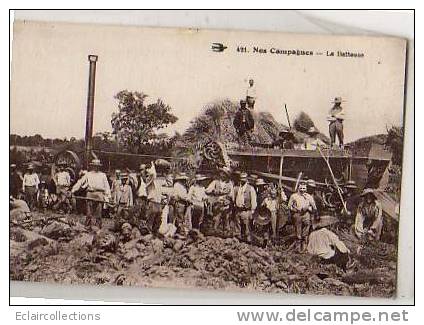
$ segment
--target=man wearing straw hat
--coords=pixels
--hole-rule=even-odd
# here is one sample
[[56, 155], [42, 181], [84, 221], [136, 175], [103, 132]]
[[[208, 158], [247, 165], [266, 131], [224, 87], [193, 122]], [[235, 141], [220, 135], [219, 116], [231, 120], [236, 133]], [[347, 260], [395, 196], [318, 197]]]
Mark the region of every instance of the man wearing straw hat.
[[254, 187], [256, 191], [257, 195], [257, 200], [258, 206], [260, 206], [265, 198], [267, 197], [269, 193], [268, 188], [268, 184], [261, 178], [256, 178], [256, 180], [254, 182]]
[[343, 148], [344, 135], [343, 132], [343, 123], [345, 116], [344, 110], [341, 104], [343, 101], [341, 97], [335, 97], [333, 102], [334, 106], [330, 109], [329, 114], [327, 119], [330, 123], [329, 124], [330, 143], [331, 149], [336, 141], [336, 134], [339, 141], [340, 148]]
[[276, 188], [271, 188], [267, 197], [265, 197], [261, 204], [261, 205], [265, 207], [269, 210], [270, 214], [271, 222], [272, 239], [274, 242], [277, 238], [278, 224], [278, 217], [279, 201], [277, 197], [278, 193]]
[[204, 206], [207, 199], [205, 188], [202, 182], [207, 179], [204, 175], [197, 174], [194, 179], [193, 183], [190, 187], [188, 193], [188, 199], [190, 206], [190, 213], [189, 213], [191, 221], [192, 227], [199, 230], [203, 221], [204, 215]]
[[325, 206], [324, 202], [317, 187], [316, 181], [312, 179], [308, 179], [307, 182], [307, 192], [310, 194], [314, 201], [315, 206], [315, 210], [313, 212], [315, 213], [315, 217], [319, 219], [319, 215], [320, 215], [324, 212]]
[[64, 212], [69, 212], [72, 208], [69, 198], [69, 190], [71, 183], [71, 178], [69, 173], [66, 168], [66, 164], [62, 162], [58, 164], [58, 170], [53, 179], [56, 185], [56, 193], [58, 197], [58, 201], [53, 208], [58, 209], [63, 209]]
[[28, 205], [31, 210], [33, 210], [37, 201], [38, 185], [41, 183], [37, 174], [34, 170], [34, 166], [30, 163], [27, 167], [27, 171], [24, 176], [23, 178], [22, 185], [23, 192], [25, 193], [25, 198]]
[[187, 224], [186, 215], [188, 203], [188, 194], [186, 186], [188, 178], [184, 171], [175, 176], [174, 180], [174, 184], [172, 194], [172, 200], [174, 207], [174, 218], [173, 222], [177, 227], [179, 233], [186, 235], [188, 232], [190, 226]]
[[304, 149], [309, 150], [317, 150], [317, 148], [325, 145], [325, 143], [321, 140], [318, 137], [319, 133], [320, 133], [318, 129], [314, 126], [312, 126], [308, 129], [307, 133], [309, 136], [304, 139]]
[[224, 233], [231, 230], [230, 227], [230, 220], [232, 203], [234, 198], [234, 187], [233, 183], [230, 179], [230, 169], [224, 166], [219, 172], [219, 177], [211, 182], [207, 188], [205, 193], [209, 195], [209, 202], [212, 206], [214, 230], [217, 234], [220, 225], [222, 225]]
[[109, 201], [111, 197], [111, 192], [109, 183], [106, 174], [100, 171], [101, 163], [99, 159], [93, 159], [89, 165], [90, 169], [81, 179], [81, 181], [76, 183], [72, 189], [73, 194], [82, 188], [87, 190], [86, 198], [87, 196], [87, 211], [86, 226], [90, 227], [93, 225], [93, 221], [100, 229], [102, 225], [102, 208], [104, 203]]
[[[357, 194], [358, 187], [357, 186], [355, 181], [351, 180], [348, 180], [344, 186], [344, 197], [346, 204], [347, 215], [350, 216], [356, 216], [358, 205], [359, 207], [361, 197]], [[344, 210], [345, 209], [342, 209], [342, 214]]]
[[374, 239], [379, 240], [382, 232], [383, 224], [382, 207], [375, 194], [373, 189], [365, 189], [361, 195], [362, 200], [358, 208], [355, 220], [355, 233], [358, 238], [362, 238], [364, 235], [368, 235]]
[[246, 173], [241, 173], [240, 178], [240, 185], [235, 190], [235, 204], [237, 233], [240, 234], [242, 240], [246, 240], [247, 243], [251, 242], [251, 238], [250, 225], [252, 218], [257, 206], [257, 195], [255, 190], [253, 186], [248, 183], [248, 177]]

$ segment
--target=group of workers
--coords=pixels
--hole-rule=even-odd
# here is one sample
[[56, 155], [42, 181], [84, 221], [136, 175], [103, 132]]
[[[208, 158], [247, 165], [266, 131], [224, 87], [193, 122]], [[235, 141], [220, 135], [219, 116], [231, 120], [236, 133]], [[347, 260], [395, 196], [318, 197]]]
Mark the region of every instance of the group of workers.
[[[78, 202], [84, 202], [87, 227], [102, 227], [102, 219], [106, 210], [113, 211], [118, 227], [127, 232], [132, 227], [140, 228], [143, 224], [149, 232], [166, 237], [187, 236], [191, 230], [223, 237], [236, 237], [248, 243], [257, 242], [265, 246], [276, 242], [281, 229], [288, 224], [294, 228], [295, 242], [300, 252], [307, 251], [346, 268], [349, 250], [331, 230], [325, 228], [333, 223], [321, 218], [329, 212], [322, 193], [313, 179], [299, 179], [291, 196], [287, 197], [282, 187], [272, 182], [267, 183], [256, 175], [249, 175], [243, 171], [233, 171], [224, 166], [211, 176], [196, 174], [190, 177], [183, 172], [166, 176], [164, 180], [157, 177], [155, 163], [141, 164], [136, 172], [116, 170], [109, 178], [101, 169], [102, 165], [100, 159], [92, 159], [87, 170], [83, 170], [72, 180], [67, 164], [58, 162], [56, 172], [50, 181], [53, 187], [40, 180], [32, 164], [28, 165], [22, 176], [15, 165], [11, 165], [10, 179], [11, 209], [27, 204], [26, 213], [38, 207], [45, 209], [49, 207], [68, 213], [75, 209]], [[381, 205], [373, 190], [365, 189], [360, 195], [354, 181], [348, 181], [342, 188], [343, 211], [337, 211], [353, 220], [354, 233], [360, 238], [380, 239], [383, 223]], [[254, 120], [251, 112], [254, 108], [256, 97], [254, 81], [250, 78], [245, 99], [240, 100], [240, 109], [236, 112], [233, 124], [239, 136], [250, 141], [250, 135], [254, 127]], [[344, 114], [341, 97], [336, 97], [328, 116], [331, 147], [338, 136], [339, 146], [343, 148], [343, 126]], [[293, 134], [288, 130], [280, 133], [280, 139], [274, 144], [285, 149], [293, 149]], [[316, 136], [319, 132], [313, 127], [307, 132], [315, 142], [305, 143], [305, 150], [320, 145]]]
[[[212, 176], [197, 174], [191, 177], [182, 172], [162, 178], [158, 178], [154, 162], [147, 164], [141, 164], [138, 171], [125, 173], [118, 170], [110, 178], [101, 170], [102, 164], [97, 158], [90, 162], [88, 171], [82, 170], [77, 180], [71, 180], [66, 164], [59, 164], [52, 180], [55, 185], [55, 199], [52, 208], [70, 213], [77, 201], [85, 202], [86, 227], [102, 227], [102, 218], [106, 209], [114, 211], [117, 220], [122, 220], [121, 224], [130, 222], [134, 226], [139, 227], [143, 219], [149, 231], [154, 234], [166, 236], [186, 236], [193, 228], [206, 234], [227, 237], [237, 237], [241, 240], [249, 243], [253, 241], [265, 246], [277, 241], [281, 228], [287, 225], [293, 225], [298, 250], [303, 251], [309, 248], [311, 234], [322, 224], [327, 222], [320, 219], [328, 213], [322, 194], [315, 181], [311, 179], [300, 179], [293, 194], [288, 198], [282, 188], [271, 182], [267, 183], [256, 175], [249, 175], [242, 171], [231, 171], [227, 166], [220, 169]], [[359, 195], [354, 181], [348, 181], [343, 188], [345, 214], [352, 217], [354, 232], [360, 238], [380, 239], [383, 223], [381, 206], [373, 190], [367, 189]], [[37, 207], [45, 208], [43, 199], [45, 191], [33, 166], [29, 165], [23, 177], [17, 172], [16, 166], [12, 164], [10, 177], [11, 193], [11, 207], [17, 204], [19, 193], [28, 204], [30, 211]]]

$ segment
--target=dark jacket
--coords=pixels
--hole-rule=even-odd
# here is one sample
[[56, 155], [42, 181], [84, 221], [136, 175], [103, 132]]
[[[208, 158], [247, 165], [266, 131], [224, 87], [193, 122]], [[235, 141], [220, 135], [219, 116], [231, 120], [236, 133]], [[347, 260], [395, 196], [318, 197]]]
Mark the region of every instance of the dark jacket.
[[247, 110], [238, 110], [235, 115], [233, 122], [233, 124], [238, 134], [242, 135], [243, 134], [247, 131], [253, 130], [254, 126], [254, 120], [252, 115], [250, 111], [246, 109]]

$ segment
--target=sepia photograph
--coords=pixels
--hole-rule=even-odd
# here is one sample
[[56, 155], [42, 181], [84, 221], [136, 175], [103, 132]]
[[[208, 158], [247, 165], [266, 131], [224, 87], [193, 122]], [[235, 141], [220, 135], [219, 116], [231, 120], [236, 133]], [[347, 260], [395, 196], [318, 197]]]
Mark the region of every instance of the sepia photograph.
[[14, 20], [11, 73], [9, 161], [10, 280], [69, 285], [119, 286], [214, 290], [240, 292], [395, 298], [397, 290], [399, 218], [409, 217], [400, 214], [404, 133], [406, 39], [384, 36], [329, 35], [187, 28], [167, 28]]

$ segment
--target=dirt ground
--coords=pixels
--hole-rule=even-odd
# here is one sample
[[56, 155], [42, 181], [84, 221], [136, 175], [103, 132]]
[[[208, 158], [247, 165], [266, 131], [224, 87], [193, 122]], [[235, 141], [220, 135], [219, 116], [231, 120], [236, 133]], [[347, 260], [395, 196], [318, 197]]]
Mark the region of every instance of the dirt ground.
[[53, 282], [57, 283], [162, 287], [195, 287], [208, 289], [254, 291], [281, 293], [294, 293], [324, 295], [343, 295], [385, 297], [391, 297], [395, 294], [397, 253], [395, 245], [378, 242], [359, 243], [348, 229], [333, 229], [350, 250], [356, 265], [346, 273], [334, 265], [324, 264], [317, 258], [305, 253], [301, 254], [291, 247], [288, 241], [266, 248], [262, 248], [244, 243], [235, 238], [222, 238], [194, 233], [186, 239], [169, 239], [161, 240], [149, 234], [143, 236], [134, 230], [132, 239], [126, 241], [121, 234], [113, 231], [113, 223], [111, 219], [104, 219], [103, 228], [96, 231], [90, 231], [83, 226], [82, 216], [35, 212], [30, 220], [11, 220], [10, 239], [10, 279], [22, 281]]

